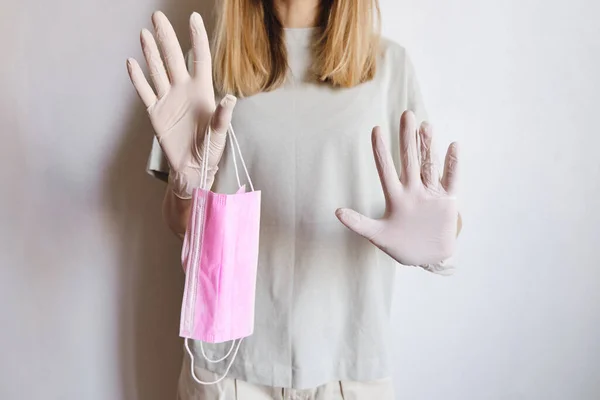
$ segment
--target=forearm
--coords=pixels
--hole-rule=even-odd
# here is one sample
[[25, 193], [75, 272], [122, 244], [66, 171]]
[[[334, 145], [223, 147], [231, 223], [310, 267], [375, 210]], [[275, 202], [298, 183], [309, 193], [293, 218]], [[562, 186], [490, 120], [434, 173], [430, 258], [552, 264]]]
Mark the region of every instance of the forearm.
[[176, 196], [173, 191], [170, 183], [169, 182], [163, 202], [163, 217], [167, 225], [172, 231], [174, 233], [181, 238], [184, 237], [186, 230], [192, 203], [192, 199], [182, 199]]
[[[175, 194], [173, 181], [169, 179], [163, 203], [163, 217], [168, 227], [178, 236], [183, 239], [186, 231], [193, 199], [183, 199]], [[210, 174], [207, 180], [207, 185], [210, 189], [214, 182], [214, 175], [216, 172], [216, 167], [213, 173]], [[184, 191], [190, 193], [193, 190], [188, 188]]]

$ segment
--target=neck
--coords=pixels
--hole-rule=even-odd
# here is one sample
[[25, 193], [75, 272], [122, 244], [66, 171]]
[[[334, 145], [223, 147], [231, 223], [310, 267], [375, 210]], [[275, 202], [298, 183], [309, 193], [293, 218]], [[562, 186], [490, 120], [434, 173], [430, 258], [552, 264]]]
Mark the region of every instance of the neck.
[[281, 23], [284, 28], [307, 28], [316, 26], [319, 7], [319, 0], [274, 0], [274, 4], [277, 15]]

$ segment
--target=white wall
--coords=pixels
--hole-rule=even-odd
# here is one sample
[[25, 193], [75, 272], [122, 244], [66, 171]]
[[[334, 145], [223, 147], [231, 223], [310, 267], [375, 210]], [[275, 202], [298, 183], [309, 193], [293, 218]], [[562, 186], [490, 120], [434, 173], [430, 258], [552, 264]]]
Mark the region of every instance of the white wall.
[[[598, 202], [600, 191], [599, 131], [596, 124], [600, 97], [600, 4], [592, 0], [511, 0], [497, 1], [383, 0], [384, 32], [407, 47], [412, 55], [441, 145], [455, 139], [462, 141], [464, 231], [461, 237], [460, 271], [450, 280], [407, 269], [400, 273], [395, 304], [395, 379], [399, 399], [424, 400], [498, 399], [591, 400], [600, 398], [600, 271], [596, 251], [600, 237]], [[4, 400], [36, 399], [153, 400], [173, 398], [181, 353], [177, 334], [182, 278], [178, 268], [178, 241], [168, 233], [159, 216], [163, 186], [145, 175], [144, 166], [152, 131], [126, 75], [125, 58], [141, 56], [137, 34], [157, 7], [167, 12], [187, 46], [186, 20], [192, 9], [206, 13], [210, 7], [194, 1], [31, 1], [0, 5], [1, 68], [0, 73], [0, 150], [2, 189], [0, 200], [0, 398]]]

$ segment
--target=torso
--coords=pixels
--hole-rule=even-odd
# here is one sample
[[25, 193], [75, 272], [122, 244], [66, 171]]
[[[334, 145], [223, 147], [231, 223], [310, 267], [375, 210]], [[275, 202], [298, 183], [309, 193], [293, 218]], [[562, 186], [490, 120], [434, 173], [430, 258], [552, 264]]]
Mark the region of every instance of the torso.
[[[388, 322], [396, 264], [366, 240], [348, 231], [336, 218], [334, 212], [339, 207], [350, 207], [375, 218], [383, 213], [385, 204], [372, 153], [370, 137], [372, 128], [379, 124], [397, 163], [399, 117], [408, 107], [423, 115], [420, 98], [413, 88], [411, 69], [403, 48], [388, 41], [383, 42], [382, 56], [375, 79], [351, 89], [336, 89], [301, 78], [311, 59], [307, 44], [308, 31], [287, 31], [292, 76], [282, 88], [238, 101], [232, 122], [255, 188], [262, 191], [261, 229], [254, 334], [244, 341], [229, 376], [264, 385], [301, 388], [312, 387], [334, 380], [373, 380], [388, 376]], [[238, 188], [228, 150], [220, 164], [214, 191], [232, 193]], [[222, 372], [217, 365], [201, 365], [206, 368]], [[216, 357], [222, 352], [220, 347], [208, 357]]]

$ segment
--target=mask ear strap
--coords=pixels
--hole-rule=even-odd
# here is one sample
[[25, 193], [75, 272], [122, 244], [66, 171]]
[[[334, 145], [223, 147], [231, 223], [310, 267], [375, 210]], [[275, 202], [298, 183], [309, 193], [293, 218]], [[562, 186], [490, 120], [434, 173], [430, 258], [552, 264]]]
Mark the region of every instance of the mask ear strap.
[[[253, 183], [250, 177], [244, 160], [241, 151], [239, 144], [232, 125], [230, 124], [227, 132], [230, 137], [231, 145], [232, 159], [234, 164], [234, 168], [238, 185], [238, 187], [241, 187], [236, 155], [236, 149], [242, 164], [245, 174], [252, 191], [254, 191]], [[208, 164], [211, 130], [212, 118], [208, 123], [205, 134], [203, 161], [203, 166], [201, 180], [203, 183], [203, 188], [208, 190], [207, 186], [208, 170]]]
[[202, 341], [200, 341], [201, 352], [205, 360], [210, 363], [216, 363], [220, 362], [224, 360], [231, 355], [235, 345], [235, 340], [233, 340], [230, 349], [226, 355], [219, 359], [214, 360], [208, 358], [205, 352]]
[[211, 129], [212, 120], [212, 116], [208, 123], [205, 131], [204, 140], [204, 148], [202, 164], [202, 171], [201, 180], [203, 189], [210, 190], [205, 186], [207, 186], [208, 174], [208, 163], [210, 144], [211, 135], [212, 127]]
[[[194, 356], [189, 347], [189, 339], [185, 337], [185, 347], [187, 352], [190, 357], [191, 361], [190, 366], [190, 371], [193, 378], [197, 383], [204, 385], [210, 385], [215, 384], [221, 381], [226, 377], [229, 372], [230, 368], [231, 368], [236, 357], [240, 346], [243, 339], [239, 339], [232, 358], [227, 367], [223, 375], [214, 381], [210, 382], [201, 381], [195, 374], [194, 365]], [[223, 359], [227, 357], [226, 355]]]
[[231, 138], [233, 143], [231, 145], [233, 154], [233, 158], [236, 175], [238, 181], [238, 185], [240, 183], [237, 166], [234, 148], [234, 144], [240, 158], [244, 170], [249, 184], [252, 192], [254, 191], [254, 187], [244, 160], [241, 152], [239, 144], [232, 125], [230, 123], [228, 131], [229, 135]]
[[[238, 188], [241, 188], [241, 184], [236, 158], [236, 154], [234, 144], [231, 137], [232, 137], [231, 133], [232, 127], [230, 123], [230, 127], [228, 129], [227, 133], [230, 138], [226, 141], [231, 142], [229, 146], [230, 146], [231, 150], [231, 156], [233, 161], [235, 173], [238, 185]], [[241, 152], [240, 154], [240, 159], [241, 157]]]

